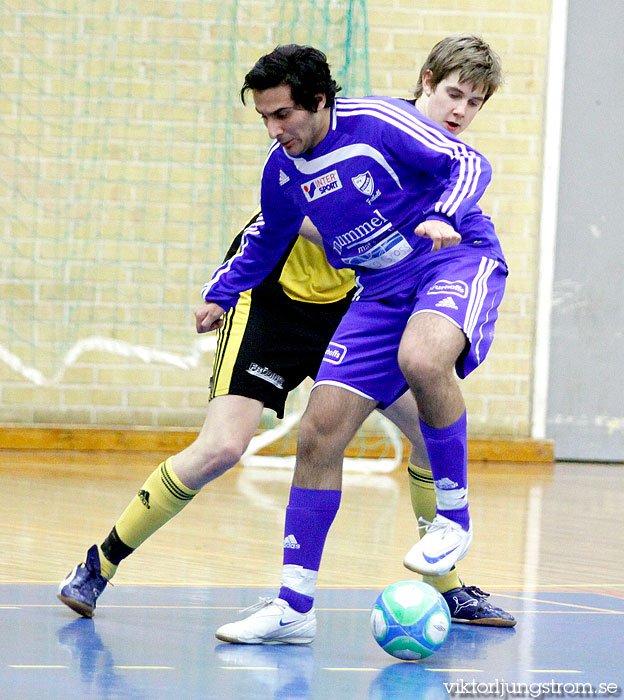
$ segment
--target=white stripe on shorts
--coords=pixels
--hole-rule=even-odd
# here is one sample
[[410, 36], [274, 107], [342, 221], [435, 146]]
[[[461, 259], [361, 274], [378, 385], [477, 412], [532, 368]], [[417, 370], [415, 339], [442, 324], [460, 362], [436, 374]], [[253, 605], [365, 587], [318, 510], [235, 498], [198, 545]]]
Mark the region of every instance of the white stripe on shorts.
[[487, 283], [489, 278], [498, 265], [497, 261], [493, 259], [482, 257], [480, 263], [479, 270], [472, 282], [464, 324], [464, 330], [469, 341], [472, 343], [472, 339], [475, 328], [480, 316], [488, 291]]
[[378, 401], [368, 394], [349, 385], [338, 381], [332, 380], [321, 380], [319, 381], [315, 381], [311, 389], [312, 390], [319, 386], [324, 385], [336, 386], [337, 387], [348, 391], [356, 394], [365, 398], [375, 401]]

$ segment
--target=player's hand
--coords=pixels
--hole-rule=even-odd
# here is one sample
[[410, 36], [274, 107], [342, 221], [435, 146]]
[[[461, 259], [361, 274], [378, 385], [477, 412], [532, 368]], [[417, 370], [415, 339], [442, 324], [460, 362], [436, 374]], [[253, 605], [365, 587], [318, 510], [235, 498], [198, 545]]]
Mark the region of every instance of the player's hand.
[[219, 328], [223, 325], [224, 321], [222, 317], [225, 312], [225, 310], [217, 304], [213, 302], [206, 302], [195, 310], [196, 329], [199, 334], [215, 330]]
[[440, 250], [442, 248], [458, 245], [461, 241], [461, 235], [455, 231], [451, 225], [443, 221], [435, 219], [430, 219], [420, 223], [414, 231], [416, 235], [432, 240], [432, 252]]

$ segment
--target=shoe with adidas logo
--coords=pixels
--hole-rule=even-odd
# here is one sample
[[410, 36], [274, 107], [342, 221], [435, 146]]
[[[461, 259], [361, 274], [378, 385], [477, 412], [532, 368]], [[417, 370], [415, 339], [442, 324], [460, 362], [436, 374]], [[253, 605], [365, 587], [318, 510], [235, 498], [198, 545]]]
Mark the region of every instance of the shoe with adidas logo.
[[471, 522], [468, 531], [464, 530], [460, 524], [441, 515], [437, 514], [431, 523], [422, 518], [418, 519], [426, 527], [424, 536], [412, 548], [406, 555], [403, 562], [405, 567], [415, 572], [425, 575], [443, 575], [449, 572], [456, 563], [465, 556], [471, 543], [473, 534]]
[[316, 619], [314, 607], [306, 613], [300, 613], [291, 608], [287, 601], [279, 598], [260, 598], [260, 602], [240, 612], [252, 612], [250, 616], [242, 620], [224, 625], [218, 628], [215, 634], [218, 639], [226, 642], [242, 644], [307, 644], [312, 642], [316, 633]]

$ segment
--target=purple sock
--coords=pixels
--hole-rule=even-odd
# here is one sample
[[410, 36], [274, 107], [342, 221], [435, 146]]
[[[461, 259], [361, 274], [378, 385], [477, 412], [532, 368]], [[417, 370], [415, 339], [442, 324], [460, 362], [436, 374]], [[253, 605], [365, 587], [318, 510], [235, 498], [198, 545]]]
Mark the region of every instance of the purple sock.
[[[284, 570], [303, 571], [307, 578], [297, 585], [298, 590], [286, 585], [283, 577], [279, 596], [290, 604], [292, 608], [302, 613], [310, 610], [313, 604], [316, 575], [319, 568], [326, 537], [340, 505], [341, 490], [326, 490], [304, 489], [292, 486], [289, 503], [286, 512], [284, 546]], [[290, 579], [286, 578], [286, 584]]]
[[468, 509], [467, 490], [467, 444], [466, 413], [465, 411], [458, 421], [447, 427], [440, 429], [433, 428], [420, 420], [420, 425], [431, 465], [437, 502], [437, 513], [460, 524], [464, 529], [468, 531], [470, 521]]

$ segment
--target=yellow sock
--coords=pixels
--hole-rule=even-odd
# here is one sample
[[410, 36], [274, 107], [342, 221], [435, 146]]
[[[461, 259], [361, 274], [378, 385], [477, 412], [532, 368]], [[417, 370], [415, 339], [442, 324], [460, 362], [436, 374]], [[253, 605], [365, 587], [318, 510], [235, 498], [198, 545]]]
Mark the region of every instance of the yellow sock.
[[430, 522], [432, 522], [436, 514], [436, 498], [432, 473], [430, 470], [416, 466], [409, 462], [408, 467], [410, 494], [413, 511], [417, 519], [421, 517]]
[[[428, 521], [432, 522], [436, 514], [436, 498], [432, 474], [430, 470], [416, 466], [409, 462], [408, 467], [410, 494], [413, 511], [417, 519], [421, 517]], [[431, 585], [439, 591], [443, 593], [463, 585], [454, 567], [448, 574], [441, 576], [423, 576], [423, 581]]]
[[117, 565], [112, 564], [107, 558], [104, 553], [101, 545], [98, 545], [98, 551], [100, 562], [101, 572], [102, 576], [108, 580], [112, 579], [115, 574], [117, 569]]
[[99, 548], [100, 562], [103, 576], [110, 580], [114, 575], [120, 560], [127, 556], [150, 536], [184, 508], [199, 491], [190, 489], [183, 484], [171, 469], [171, 457], [158, 467], [148, 478], [117, 521], [112, 531]]

